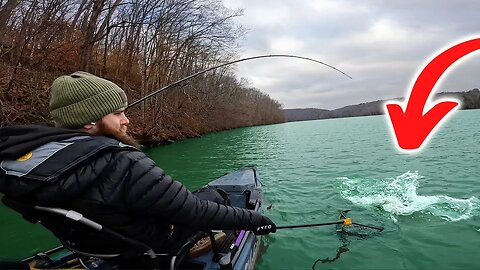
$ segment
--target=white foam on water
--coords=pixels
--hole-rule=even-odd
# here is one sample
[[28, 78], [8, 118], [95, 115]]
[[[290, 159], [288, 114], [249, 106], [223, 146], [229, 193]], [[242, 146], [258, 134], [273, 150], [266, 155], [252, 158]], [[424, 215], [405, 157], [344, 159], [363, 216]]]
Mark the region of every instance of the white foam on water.
[[394, 178], [382, 179], [351, 179], [347, 177], [340, 177], [338, 187], [342, 196], [355, 204], [365, 206], [375, 206], [380, 207], [387, 212], [396, 215], [409, 215], [419, 212], [434, 215], [450, 221], [457, 221], [471, 218], [480, 205], [479, 200], [473, 196], [467, 199], [458, 199], [443, 195], [427, 196], [417, 195], [418, 180], [422, 178], [417, 172], [407, 172]]

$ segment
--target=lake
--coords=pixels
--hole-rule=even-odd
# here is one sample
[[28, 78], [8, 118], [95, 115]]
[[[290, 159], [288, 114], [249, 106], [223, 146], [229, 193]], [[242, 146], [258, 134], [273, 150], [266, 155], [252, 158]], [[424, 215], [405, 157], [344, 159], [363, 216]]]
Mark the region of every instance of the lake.
[[[384, 231], [378, 233], [366, 230], [361, 236], [337, 233], [334, 226], [280, 230], [263, 238], [266, 248], [255, 269], [465, 269], [480, 268], [480, 264], [477, 260], [480, 254], [480, 187], [479, 182], [480, 168], [477, 163], [480, 156], [479, 136], [480, 130], [480, 110], [457, 111], [443, 125], [423, 150], [415, 154], [400, 153], [395, 148], [385, 116], [374, 116], [297, 122], [237, 129], [207, 135], [147, 150], [147, 154], [171, 175], [192, 190], [229, 171], [248, 165], [256, 165], [265, 188], [264, 213], [278, 225], [294, 225], [338, 221], [340, 210], [352, 210], [347, 214], [355, 222], [385, 227]], [[56, 241], [39, 227], [22, 221], [18, 215], [2, 207], [0, 211], [0, 228], [3, 232], [0, 238], [0, 258], [21, 258], [55, 245]]]

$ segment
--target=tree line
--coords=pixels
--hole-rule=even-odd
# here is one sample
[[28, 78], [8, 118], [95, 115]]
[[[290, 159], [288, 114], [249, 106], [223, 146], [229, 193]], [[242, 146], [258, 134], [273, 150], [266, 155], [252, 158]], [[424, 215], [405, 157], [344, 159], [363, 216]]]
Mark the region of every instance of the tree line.
[[[56, 77], [79, 70], [86, 71], [113, 81], [125, 90], [131, 102], [151, 92], [196, 72], [237, 58], [237, 41], [243, 34], [244, 30], [233, 22], [233, 18], [243, 15], [241, 10], [231, 10], [224, 7], [221, 0], [8, 0], [0, 2], [0, 69], [2, 73], [0, 81], [0, 125], [27, 124], [50, 120], [48, 110], [49, 86]], [[156, 143], [199, 135], [210, 132], [245, 126], [283, 122], [284, 116], [279, 103], [257, 89], [250, 87], [245, 81], [237, 79], [233, 68], [229, 67], [213, 71], [197, 77], [176, 88], [155, 96], [128, 111], [131, 121], [131, 131], [141, 140]]]

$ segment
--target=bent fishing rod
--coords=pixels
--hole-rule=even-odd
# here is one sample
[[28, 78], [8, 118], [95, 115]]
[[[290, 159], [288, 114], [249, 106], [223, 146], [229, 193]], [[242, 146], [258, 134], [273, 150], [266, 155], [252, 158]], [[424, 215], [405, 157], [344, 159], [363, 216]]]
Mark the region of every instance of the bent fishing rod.
[[229, 62], [221, 64], [199, 71], [179, 80], [172, 83], [141, 98], [133, 102], [127, 106], [127, 109], [132, 107], [147, 99], [164, 91], [168, 89], [179, 85], [183, 82], [200, 75], [212, 70], [237, 63], [256, 59], [265, 58], [281, 57], [301, 59], [314, 62], [325, 66], [339, 72], [352, 80], [352, 77], [347, 74], [339, 69], [333, 66], [323, 62], [310, 58], [301, 56], [284, 54], [270, 54], [268, 55], [262, 55], [244, 58]]

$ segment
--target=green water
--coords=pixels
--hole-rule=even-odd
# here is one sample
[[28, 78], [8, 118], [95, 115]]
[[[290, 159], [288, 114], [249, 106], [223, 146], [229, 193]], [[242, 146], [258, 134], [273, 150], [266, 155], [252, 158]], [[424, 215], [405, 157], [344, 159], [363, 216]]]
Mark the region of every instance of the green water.
[[[245, 165], [255, 164], [265, 185], [266, 206], [272, 205], [264, 212], [279, 225], [289, 225], [333, 221], [338, 219], [338, 210], [351, 209], [350, 217], [357, 222], [383, 226], [385, 231], [363, 237], [337, 234], [334, 226], [284, 230], [264, 238], [267, 249], [257, 264], [258, 269], [478, 269], [480, 252], [480, 186], [478, 182], [480, 147], [478, 141], [480, 129], [480, 110], [456, 112], [438, 131], [423, 151], [414, 155], [399, 154], [392, 143], [385, 116], [380, 116], [299, 122], [239, 129], [209, 135], [149, 150], [148, 154], [166, 171], [191, 189], [195, 189], [222, 174]], [[1, 258], [19, 258], [30, 252], [50, 246], [56, 243], [37, 229], [20, 221], [15, 214], [0, 208], [0, 228], [4, 232], [0, 237]]]

